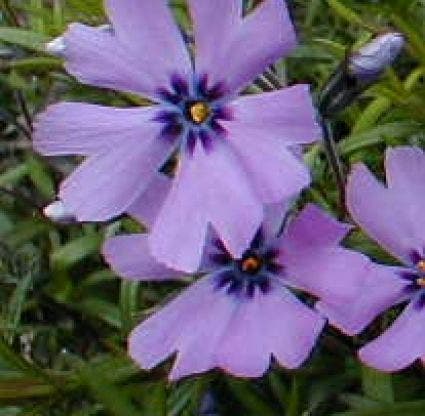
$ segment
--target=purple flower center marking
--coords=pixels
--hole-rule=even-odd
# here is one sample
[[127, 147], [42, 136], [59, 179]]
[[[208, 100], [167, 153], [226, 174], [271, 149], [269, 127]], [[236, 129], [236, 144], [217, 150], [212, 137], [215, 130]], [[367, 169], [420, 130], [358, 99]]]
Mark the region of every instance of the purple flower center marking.
[[425, 306], [425, 256], [421, 255], [417, 251], [413, 251], [410, 255], [412, 263], [412, 266], [408, 270], [401, 272], [401, 277], [409, 282], [405, 288], [405, 292], [408, 294], [416, 297], [416, 307], [421, 308]]
[[214, 139], [224, 136], [226, 132], [219, 120], [232, 120], [230, 109], [225, 105], [224, 98], [227, 90], [222, 82], [212, 86], [208, 86], [208, 77], [204, 75], [194, 81], [193, 85], [189, 85], [186, 80], [178, 75], [172, 75], [170, 82], [170, 89], [161, 88], [158, 92], [163, 101], [160, 110], [153, 120], [164, 124], [161, 134], [162, 138], [178, 142], [181, 148], [192, 154], [198, 139], [206, 150], [210, 150], [213, 145]]
[[276, 248], [265, 245], [263, 230], [260, 228], [250, 245], [241, 258], [237, 259], [233, 258], [224, 245], [221, 240], [214, 241], [214, 246], [217, 251], [210, 255], [210, 259], [219, 267], [216, 275], [217, 281], [217, 289], [221, 289], [225, 288], [228, 294], [243, 295], [250, 298], [254, 296], [256, 289], [260, 290], [264, 295], [270, 290], [271, 284], [271, 280], [282, 270], [282, 266], [277, 261], [279, 252]]

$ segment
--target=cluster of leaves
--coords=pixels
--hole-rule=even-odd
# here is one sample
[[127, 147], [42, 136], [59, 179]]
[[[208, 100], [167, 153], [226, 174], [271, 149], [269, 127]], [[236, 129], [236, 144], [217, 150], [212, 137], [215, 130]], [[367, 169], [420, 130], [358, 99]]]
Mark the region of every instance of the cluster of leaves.
[[[302, 369], [292, 372], [274, 366], [264, 378], [254, 381], [238, 380], [217, 371], [170, 385], [166, 380], [168, 364], [150, 373], [139, 371], [126, 356], [126, 337], [135, 324], [181, 287], [177, 284], [165, 285], [120, 281], [102, 262], [99, 252], [103, 239], [118, 230], [137, 231], [140, 226], [126, 217], [102, 226], [91, 224], [60, 226], [43, 217], [41, 208], [54, 199], [58, 182], [70, 172], [78, 161], [67, 158], [42, 159], [31, 151], [31, 133], [34, 116], [49, 103], [61, 100], [74, 100], [122, 106], [142, 104], [138, 97], [82, 86], [64, 72], [61, 60], [44, 54], [44, 43], [62, 33], [69, 22], [78, 21], [94, 25], [105, 23], [102, 0], [0, 0], [0, 351], [0, 416], [30, 415], [67, 416], [135, 415], [158, 416], [224, 415], [239, 414], [257, 416], [319, 416], [323, 415], [358, 416], [425, 415], [425, 371], [418, 365], [396, 375], [384, 375], [362, 367], [355, 356], [355, 349], [363, 343], [366, 335], [351, 340], [330, 329], [326, 329], [312, 358]], [[348, 48], [359, 46], [375, 34], [393, 27], [404, 33], [408, 40], [407, 50], [396, 66], [335, 121], [338, 149], [347, 168], [361, 159], [381, 177], [384, 148], [399, 144], [425, 145], [425, 2], [421, 0], [289, 0], [302, 44], [287, 60], [276, 65], [275, 72], [282, 84], [307, 80], [317, 93], [344, 57]], [[313, 186], [303, 194], [302, 201], [314, 201], [338, 216], [338, 189], [322, 147], [320, 143], [307, 150], [306, 159], [313, 172]], [[366, 236], [356, 230], [346, 243], [381, 261], [390, 260]], [[172, 0], [172, 4], [179, 22], [187, 26], [188, 18], [184, 0]], [[369, 339], [392, 321], [394, 311], [379, 319], [366, 334]], [[256, 85], [262, 88], [266, 79]]]

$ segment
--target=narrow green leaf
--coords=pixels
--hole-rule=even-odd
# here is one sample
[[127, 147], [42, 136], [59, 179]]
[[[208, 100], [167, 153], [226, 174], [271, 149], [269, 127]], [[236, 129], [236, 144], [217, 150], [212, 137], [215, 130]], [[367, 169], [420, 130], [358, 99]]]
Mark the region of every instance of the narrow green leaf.
[[320, 9], [322, 5], [322, 0], [310, 0], [312, 1], [308, 2], [306, 15], [305, 20], [305, 25], [309, 27], [310, 26], [312, 26], [316, 18], [319, 14]]
[[109, 382], [105, 374], [92, 366], [88, 365], [80, 371], [81, 382], [87, 386], [92, 393], [104, 406], [113, 416], [131, 416], [140, 415], [140, 413], [133, 403], [129, 394], [128, 394], [121, 388]]
[[13, 246], [17, 246], [22, 244], [29, 240], [31, 240], [37, 236], [48, 233], [51, 229], [51, 225], [47, 222], [36, 219], [24, 219], [17, 223], [16, 225], [7, 236], [9, 245]]
[[12, 348], [8, 345], [4, 339], [0, 337], [0, 364], [9, 368], [22, 370], [24, 372], [31, 371], [31, 366], [19, 355], [14, 352]]
[[287, 388], [283, 382], [280, 378], [278, 374], [272, 371], [271, 373], [270, 371], [269, 377], [268, 377], [271, 389], [276, 399], [283, 409], [285, 409], [287, 404], [288, 400], [289, 393]]
[[29, 171], [29, 176], [33, 184], [44, 197], [49, 200], [54, 199], [56, 193], [55, 188], [54, 182], [47, 170], [45, 165], [37, 158], [33, 156], [29, 156], [27, 160]]
[[24, 303], [28, 292], [32, 284], [34, 275], [29, 273], [22, 277], [19, 282], [14, 292], [9, 301], [8, 308], [8, 314], [6, 318], [6, 324], [10, 326], [11, 329], [16, 330], [18, 326], [20, 321]]
[[350, 409], [355, 410], [360, 410], [367, 409], [379, 406], [380, 404], [373, 400], [367, 397], [356, 394], [346, 393], [339, 396], [340, 401], [344, 402]]
[[61, 60], [57, 58], [47, 57], [34, 57], [30, 58], [26, 58], [17, 60], [10, 61], [4, 64], [5, 68], [15, 70], [20, 73], [42, 73], [54, 70], [59, 70], [63, 68], [63, 64]]
[[8, 345], [4, 339], [0, 337], [0, 362], [3, 366], [11, 369], [18, 370], [24, 374], [29, 375], [36, 379], [41, 380], [47, 381], [48, 377], [43, 371], [33, 364], [28, 362], [19, 355], [13, 351], [13, 349]]
[[30, 31], [18, 28], [4, 27], [0, 27], [0, 41], [15, 44], [24, 48], [40, 52], [45, 52], [45, 45], [50, 39], [44, 35], [40, 33]]
[[227, 383], [230, 389], [233, 394], [247, 411], [252, 415], [271, 416], [277, 416], [277, 414], [273, 408], [269, 404], [255, 389], [252, 385], [242, 380], [228, 379]]
[[398, 14], [394, 14], [390, 17], [394, 23], [408, 38], [411, 49], [417, 58], [421, 60], [422, 64], [425, 64], [425, 45], [424, 41], [423, 36], [413, 25], [406, 21], [403, 17]]
[[382, 373], [368, 367], [362, 365], [362, 384], [363, 390], [366, 396], [374, 400], [386, 403], [394, 403], [394, 396], [392, 384], [392, 378], [391, 374]]
[[400, 403], [396, 403], [389, 405], [378, 406], [368, 409], [356, 410], [352, 411], [335, 413], [330, 416], [423, 416], [425, 409], [425, 400], [420, 400], [418, 401], [404, 402]]
[[126, 333], [132, 329], [134, 325], [134, 318], [136, 314], [137, 310], [138, 300], [138, 294], [139, 286], [138, 282], [134, 282], [130, 281], [122, 280], [120, 284], [120, 307], [123, 331]]
[[352, 134], [356, 134], [365, 131], [374, 126], [381, 116], [391, 108], [392, 103], [390, 99], [386, 97], [378, 97], [368, 105], [368, 106], [361, 114], [356, 121], [352, 129]]
[[97, 405], [88, 406], [83, 409], [80, 409], [74, 412], [73, 412], [71, 416], [94, 416], [99, 415], [99, 413], [103, 410], [103, 406], [99, 405], [101, 404], [95, 404]]
[[70, 267], [87, 257], [99, 251], [102, 240], [102, 236], [93, 233], [73, 240], [65, 245], [52, 252], [51, 259], [52, 264], [56, 267], [65, 269]]
[[83, 13], [89, 16], [102, 16], [104, 13], [103, 0], [66, 0], [69, 4], [70, 8], [80, 13]]
[[55, 393], [55, 389], [53, 386], [42, 383], [38, 380], [28, 379], [17, 379], [5, 380], [0, 382], [0, 399], [16, 399], [14, 400], [40, 397], [49, 396]]
[[381, 143], [385, 143], [387, 137], [396, 138], [400, 139], [416, 132], [420, 128], [416, 122], [406, 121], [386, 123], [365, 131], [350, 136], [341, 142], [339, 146], [342, 155], [346, 155], [360, 149], [376, 145]]
[[351, 9], [343, 4], [338, 0], [327, 0], [329, 5], [338, 15], [351, 24], [355, 24], [372, 31], [376, 31], [362, 19], [361, 16]]
[[287, 407], [287, 413], [286, 411], [287, 416], [296, 416], [300, 415], [300, 398], [299, 385], [297, 377], [294, 375], [292, 378], [291, 393], [290, 391], [289, 399]]
[[404, 82], [404, 87], [408, 92], [413, 91], [415, 87], [419, 84], [425, 75], [425, 67], [421, 66], [412, 71], [409, 75]]
[[17, 184], [18, 183], [28, 174], [29, 170], [28, 164], [24, 163], [26, 164], [20, 164], [15, 167], [9, 169], [5, 172], [0, 175], [0, 186], [11, 185]]
[[116, 305], [110, 302], [98, 298], [92, 297], [94, 298], [86, 298], [80, 302], [75, 305], [75, 308], [82, 311], [87, 314], [103, 321], [115, 328], [120, 329], [122, 324], [120, 312]]
[[133, 393], [140, 407], [140, 415], [159, 416], [167, 416], [167, 390], [165, 381], [160, 381], [153, 383], [144, 383], [141, 387], [138, 385], [133, 388]]
[[22, 414], [21, 408], [15, 407], [5, 407], [1, 409], [0, 410], [0, 416], [21, 416]]

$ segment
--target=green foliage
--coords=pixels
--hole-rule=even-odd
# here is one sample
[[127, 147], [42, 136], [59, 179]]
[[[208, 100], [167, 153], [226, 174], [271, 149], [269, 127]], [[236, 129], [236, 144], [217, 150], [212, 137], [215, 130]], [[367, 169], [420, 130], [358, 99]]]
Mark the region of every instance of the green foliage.
[[[235, 379], [218, 371], [172, 384], [165, 381], [169, 362], [149, 373], [140, 371], [126, 356], [126, 337], [133, 327], [175, 289], [176, 285], [122, 282], [102, 262], [99, 249], [104, 238], [120, 230], [137, 230], [139, 226], [127, 218], [105, 225], [57, 225], [44, 218], [41, 208], [54, 199], [59, 181], [71, 171], [78, 161], [71, 158], [41, 158], [32, 152], [30, 138], [33, 118], [50, 103], [62, 100], [75, 100], [122, 106], [145, 103], [139, 98], [80, 85], [63, 70], [61, 60], [45, 54], [45, 43], [64, 32], [68, 23], [78, 21], [93, 25], [106, 23], [101, 0], [0, 0], [0, 321], [0, 416], [101, 416], [105, 415], [184, 416], [199, 415], [206, 397], [213, 397], [219, 415], [278, 416], [390, 416], [394, 415], [421, 416], [425, 415], [425, 382], [423, 369], [419, 364], [397, 375], [384, 375], [363, 367], [356, 358], [355, 351], [366, 340], [378, 334], [374, 325], [361, 337], [349, 339], [329, 329], [324, 333], [312, 358], [298, 371], [290, 372], [274, 366], [264, 378], [254, 381]], [[393, 27], [403, 32], [408, 40], [407, 50], [395, 67], [338, 118], [335, 131], [339, 140], [338, 147], [347, 171], [354, 162], [363, 161], [382, 177], [383, 151], [387, 146], [402, 144], [425, 145], [425, 3], [420, 0], [294, 0], [294, 9], [301, 45], [288, 59], [276, 65], [276, 74], [282, 83], [310, 82], [316, 94], [344, 57], [347, 49], [359, 46], [373, 35]], [[309, 148], [305, 158], [312, 169], [314, 182], [301, 201], [316, 202], [335, 214], [339, 214], [337, 187], [321, 145]], [[395, 262], [359, 230], [355, 230], [345, 243], [383, 262]], [[189, 25], [189, 17], [183, 0], [170, 1], [180, 24]], [[390, 311], [377, 325], [385, 325], [395, 317], [395, 311]]]

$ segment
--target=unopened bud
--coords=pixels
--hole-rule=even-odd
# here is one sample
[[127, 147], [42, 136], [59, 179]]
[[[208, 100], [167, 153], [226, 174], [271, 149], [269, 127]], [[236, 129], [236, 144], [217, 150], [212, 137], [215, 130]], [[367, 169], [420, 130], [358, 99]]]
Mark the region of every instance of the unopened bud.
[[376, 37], [349, 57], [348, 68], [348, 72], [352, 75], [362, 80], [369, 81], [373, 81], [383, 73], [387, 67], [391, 66], [400, 54], [405, 44], [405, 39], [402, 34], [395, 32], [390, 32]]
[[64, 37], [61, 36], [54, 39], [45, 45], [45, 49], [47, 53], [61, 57], [64, 53], [66, 49], [66, 45]]
[[44, 215], [52, 221], [57, 223], [68, 224], [72, 223], [76, 221], [74, 214], [70, 212], [62, 201], [58, 200], [50, 204], [43, 209]]
[[405, 40], [402, 34], [395, 32], [391, 32], [376, 37], [360, 49], [349, 56], [338, 68], [325, 85], [321, 92], [319, 99], [319, 109], [322, 116], [327, 117], [334, 115], [347, 107], [366, 89], [376, 82], [388, 67], [392, 65], [401, 52], [405, 44]]

